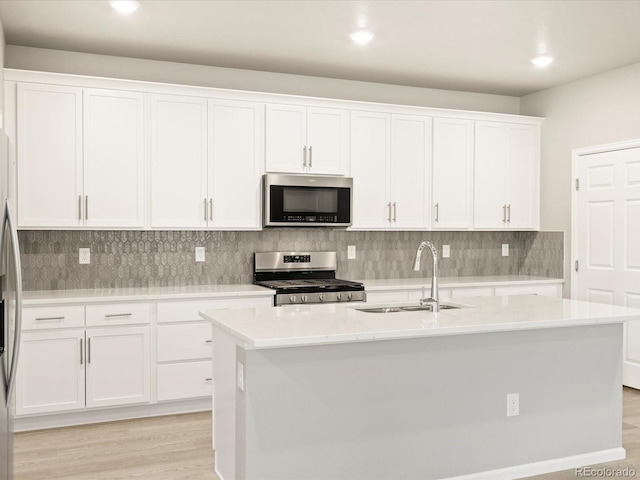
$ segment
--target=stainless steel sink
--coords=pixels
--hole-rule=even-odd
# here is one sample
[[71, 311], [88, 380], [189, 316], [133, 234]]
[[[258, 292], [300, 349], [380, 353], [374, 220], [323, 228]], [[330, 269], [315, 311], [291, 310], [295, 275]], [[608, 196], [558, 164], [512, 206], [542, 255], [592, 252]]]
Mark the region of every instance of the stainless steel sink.
[[[358, 308], [357, 310], [368, 313], [391, 313], [400, 312], [423, 311], [433, 311], [433, 305], [424, 305], [422, 306], [396, 306], [384, 307], [362, 308]], [[462, 307], [452, 305], [442, 304], [440, 306], [440, 310], [451, 309], [458, 309]]]

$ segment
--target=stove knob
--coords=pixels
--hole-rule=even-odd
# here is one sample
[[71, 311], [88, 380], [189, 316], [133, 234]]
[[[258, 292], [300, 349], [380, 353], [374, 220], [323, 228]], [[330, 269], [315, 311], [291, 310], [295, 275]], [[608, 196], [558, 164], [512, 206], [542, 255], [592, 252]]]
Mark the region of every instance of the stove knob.
[[325, 294], [319, 294], [319, 301], [322, 302], [325, 300]]
[[306, 295], [302, 295], [301, 298], [302, 302], [305, 303], [307, 301], [308, 297]]
[[348, 294], [348, 299], [349, 301], [352, 300], [353, 295], [350, 291]]
[[341, 293], [337, 293], [337, 301], [341, 301], [342, 295]]
[[295, 295], [291, 295], [289, 298], [290, 303], [295, 303], [296, 301], [296, 297]]

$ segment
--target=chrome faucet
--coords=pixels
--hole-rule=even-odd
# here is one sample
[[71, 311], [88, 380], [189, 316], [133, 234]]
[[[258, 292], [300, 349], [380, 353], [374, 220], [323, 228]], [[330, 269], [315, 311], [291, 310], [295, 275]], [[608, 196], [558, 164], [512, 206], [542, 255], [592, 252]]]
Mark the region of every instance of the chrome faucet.
[[430, 241], [423, 241], [419, 246], [417, 250], [414, 262], [414, 270], [419, 272], [422, 251], [425, 247], [429, 247], [432, 255], [433, 270], [432, 272], [431, 291], [430, 298], [423, 298], [419, 300], [421, 305], [431, 304], [434, 312], [439, 312], [439, 294], [437, 278], [437, 251], [435, 246]]

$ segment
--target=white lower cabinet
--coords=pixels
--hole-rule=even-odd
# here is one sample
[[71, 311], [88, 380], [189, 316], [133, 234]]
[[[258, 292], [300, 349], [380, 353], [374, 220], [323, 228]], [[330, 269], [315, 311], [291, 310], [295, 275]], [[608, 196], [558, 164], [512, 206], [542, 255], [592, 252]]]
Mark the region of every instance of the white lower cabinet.
[[158, 401], [175, 400], [208, 396], [212, 394], [212, 363], [210, 359], [206, 361], [200, 361], [158, 365], [157, 372], [158, 387], [157, 396]]
[[25, 415], [81, 409], [85, 404], [84, 328], [75, 330], [39, 332], [24, 332], [22, 338], [18, 375], [16, 385], [16, 415]]

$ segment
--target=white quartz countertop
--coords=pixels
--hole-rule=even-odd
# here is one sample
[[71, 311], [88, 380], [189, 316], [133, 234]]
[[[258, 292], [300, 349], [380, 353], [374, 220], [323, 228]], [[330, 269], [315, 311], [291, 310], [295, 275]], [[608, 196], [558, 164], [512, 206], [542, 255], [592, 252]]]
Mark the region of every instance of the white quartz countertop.
[[618, 323], [631, 320], [640, 320], [640, 310], [601, 304], [533, 295], [466, 298], [444, 303], [460, 305], [466, 308], [445, 310], [435, 313], [426, 311], [389, 313], [366, 313], [357, 309], [376, 307], [372, 304], [333, 304], [223, 310], [208, 310], [200, 313], [203, 317], [212, 320], [213, 326], [232, 334], [245, 349], [257, 349], [302, 346], [463, 334], [467, 334]]
[[249, 284], [226, 284], [222, 285], [210, 285], [167, 287], [115, 288], [95, 289], [62, 290], [42, 291], [27, 291], [23, 293], [23, 302], [25, 306], [78, 303], [120, 302], [135, 301], [148, 301], [178, 299], [219, 298], [240, 297], [273, 296], [275, 292], [273, 290]]
[[[528, 284], [553, 284], [564, 283], [563, 279], [524, 275], [495, 275], [491, 276], [438, 277], [439, 288], [472, 287], [488, 285], [500, 286], [517, 283]], [[430, 286], [432, 277], [428, 277], [393, 279], [379, 279], [357, 280], [365, 284], [366, 290], [373, 292], [378, 291], [399, 290], [415, 288], [418, 289], [425, 285]]]

